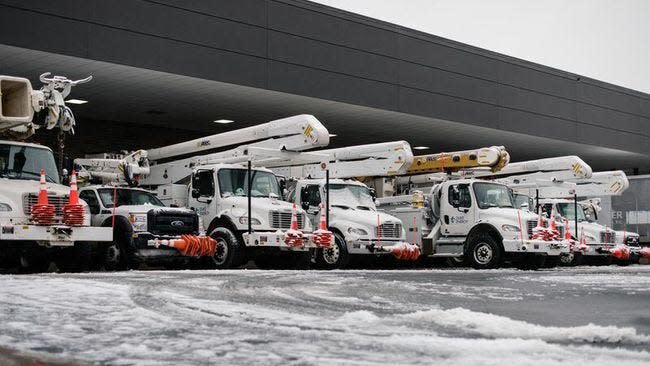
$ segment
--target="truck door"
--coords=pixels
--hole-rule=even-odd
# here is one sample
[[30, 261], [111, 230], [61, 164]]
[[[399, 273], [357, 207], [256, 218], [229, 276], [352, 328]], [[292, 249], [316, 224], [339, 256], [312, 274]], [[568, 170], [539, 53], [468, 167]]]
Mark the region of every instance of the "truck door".
[[474, 220], [474, 214], [472, 198], [470, 190], [470, 185], [466, 183], [460, 183], [458, 184], [449, 184], [446, 189], [443, 189], [443, 193], [440, 202], [442, 225], [441, 223], [441, 230], [442, 234], [448, 236], [462, 236], [467, 235], [473, 224]]
[[307, 213], [313, 228], [318, 226], [314, 226], [319, 218], [319, 214], [320, 210], [319, 206], [321, 202], [320, 186], [316, 184], [308, 185], [301, 188], [300, 196], [301, 206]]
[[98, 199], [96, 194], [94, 190], [84, 190], [79, 193], [79, 198], [84, 200], [88, 204], [89, 210], [91, 214], [91, 226], [100, 226], [102, 222], [107, 215], [105, 214], [100, 215], [101, 213], [100, 211], [101, 207]]
[[191, 179], [189, 192], [191, 197], [188, 200], [189, 206], [192, 210], [196, 211], [198, 215], [202, 217], [205, 230], [216, 215], [215, 188], [214, 170], [210, 169], [198, 169], [192, 174]]

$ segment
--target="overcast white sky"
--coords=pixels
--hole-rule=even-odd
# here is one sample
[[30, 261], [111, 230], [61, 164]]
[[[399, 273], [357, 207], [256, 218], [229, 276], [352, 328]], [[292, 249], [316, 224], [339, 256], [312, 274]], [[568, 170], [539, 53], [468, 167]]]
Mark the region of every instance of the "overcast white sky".
[[650, 0], [412, 0], [314, 0], [320, 3], [379, 19], [479, 47], [598, 79], [607, 82], [650, 93]]

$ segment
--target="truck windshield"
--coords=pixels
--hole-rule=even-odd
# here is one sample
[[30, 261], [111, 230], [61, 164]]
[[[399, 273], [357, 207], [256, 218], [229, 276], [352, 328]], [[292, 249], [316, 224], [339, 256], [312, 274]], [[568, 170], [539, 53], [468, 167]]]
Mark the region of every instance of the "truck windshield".
[[108, 208], [113, 207], [114, 194], [117, 199], [117, 207], [124, 205], [143, 205], [164, 206], [164, 204], [154, 195], [148, 192], [137, 190], [116, 188], [118, 189], [108, 188], [103, 189], [98, 189], [99, 196], [104, 206]]
[[30, 146], [26, 146], [7, 144], [0, 144], [0, 177], [12, 179], [33, 180], [40, 180], [40, 169], [44, 169], [46, 173], [46, 181], [53, 183], [59, 183], [59, 179], [58, 172], [52, 152], [48, 149]]
[[[243, 169], [220, 169], [218, 175], [220, 192], [222, 197], [239, 196], [248, 196], [248, 177], [247, 170]], [[268, 197], [273, 194], [280, 198], [280, 191], [279, 184], [275, 175], [268, 172], [256, 170], [252, 170], [252, 182], [251, 197]]]
[[526, 195], [520, 194], [514, 194], [513, 196], [516, 209], [517, 208], [521, 208], [523, 204], [527, 204], [528, 206], [528, 210], [533, 212], [534, 208], [534, 203], [533, 199]]
[[335, 206], [341, 206], [358, 209], [369, 210], [376, 210], [374, 201], [369, 189], [364, 186], [344, 184], [330, 184], [330, 205]]
[[[575, 217], [575, 210], [574, 203], [558, 203], [557, 206], [560, 215], [565, 218], [572, 221]], [[579, 222], [586, 221], [586, 218], [583, 210], [582, 210], [580, 205], [578, 205], [577, 218]]]
[[507, 207], [512, 208], [514, 207], [512, 193], [505, 185], [493, 183], [485, 183], [481, 182], [479, 183], [474, 183], [473, 188], [479, 208], [484, 209], [494, 207], [500, 207], [502, 208]]

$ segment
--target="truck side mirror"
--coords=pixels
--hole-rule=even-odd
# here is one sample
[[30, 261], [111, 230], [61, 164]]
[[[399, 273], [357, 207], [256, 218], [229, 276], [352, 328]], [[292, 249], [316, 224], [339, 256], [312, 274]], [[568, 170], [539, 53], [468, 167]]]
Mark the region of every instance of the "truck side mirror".
[[200, 197], [200, 192], [198, 188], [192, 188], [191, 193], [192, 198], [194, 198], [196, 199]]

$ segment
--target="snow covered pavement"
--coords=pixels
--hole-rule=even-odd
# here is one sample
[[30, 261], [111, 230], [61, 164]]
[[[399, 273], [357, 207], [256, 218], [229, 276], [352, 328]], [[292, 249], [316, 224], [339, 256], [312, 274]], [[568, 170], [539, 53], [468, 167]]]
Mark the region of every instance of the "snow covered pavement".
[[476, 271], [472, 270], [339, 271], [136, 271], [119, 273], [51, 274], [20, 276], [0, 276], [0, 346], [41, 356], [93, 364], [133, 365], [267, 364], [271, 365], [348, 364], [417, 364], [500, 365], [507, 364], [530, 365], [650, 365], [650, 267], [634, 266], [625, 268], [610, 266], [527, 272], [513, 270]]

